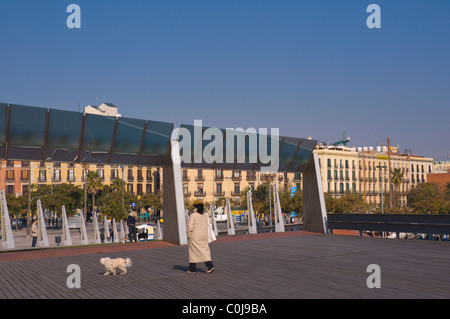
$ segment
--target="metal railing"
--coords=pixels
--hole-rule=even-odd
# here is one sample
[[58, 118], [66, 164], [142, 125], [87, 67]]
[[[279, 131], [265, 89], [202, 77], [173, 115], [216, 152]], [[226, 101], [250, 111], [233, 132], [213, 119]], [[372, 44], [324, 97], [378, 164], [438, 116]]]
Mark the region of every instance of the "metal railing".
[[331, 234], [334, 229], [345, 230], [355, 230], [361, 233], [366, 231], [371, 232], [393, 232], [397, 234], [397, 239], [399, 233], [412, 233], [419, 234], [442, 235], [450, 235], [450, 215], [427, 215], [405, 214], [328, 214], [327, 219], [327, 225]]

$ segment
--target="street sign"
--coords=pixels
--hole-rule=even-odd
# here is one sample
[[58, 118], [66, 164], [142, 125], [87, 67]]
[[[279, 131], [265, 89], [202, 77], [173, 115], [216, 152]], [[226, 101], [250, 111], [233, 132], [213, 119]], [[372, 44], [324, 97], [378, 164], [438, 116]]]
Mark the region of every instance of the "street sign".
[[291, 197], [295, 196], [294, 195], [297, 191], [297, 187], [293, 186], [291, 186]]

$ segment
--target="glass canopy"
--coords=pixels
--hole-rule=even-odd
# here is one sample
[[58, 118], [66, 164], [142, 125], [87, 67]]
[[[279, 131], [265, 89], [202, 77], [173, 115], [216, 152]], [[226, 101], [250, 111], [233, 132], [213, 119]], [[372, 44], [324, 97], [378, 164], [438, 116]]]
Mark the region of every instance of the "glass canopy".
[[164, 166], [170, 164], [171, 138], [179, 141], [182, 167], [251, 170], [259, 170], [276, 162], [278, 172], [302, 172], [316, 144], [313, 140], [265, 134], [251, 130], [216, 129], [189, 125], [183, 125], [175, 130], [172, 123], [121, 117], [110, 117], [55, 109], [0, 103], [0, 157], [10, 160], [34, 160], [39, 161], [135, 165]]

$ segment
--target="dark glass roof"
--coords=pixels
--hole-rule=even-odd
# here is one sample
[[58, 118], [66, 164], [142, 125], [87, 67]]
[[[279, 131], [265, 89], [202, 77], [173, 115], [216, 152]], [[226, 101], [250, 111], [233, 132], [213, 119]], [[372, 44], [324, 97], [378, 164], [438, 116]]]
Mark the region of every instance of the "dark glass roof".
[[[278, 171], [302, 172], [316, 144], [316, 140], [270, 135], [266, 136], [255, 131], [240, 132], [236, 130], [222, 129], [209, 130], [205, 127], [196, 127], [192, 125], [182, 125], [176, 132], [172, 123], [121, 117], [112, 117], [61, 110], [11, 104], [0, 103], [0, 157], [12, 160], [25, 160], [135, 165], [163, 166], [170, 163], [170, 141], [173, 133], [181, 145], [182, 167], [251, 170], [258, 170], [271, 164], [274, 159], [278, 159]], [[207, 139], [203, 136], [203, 132], [214, 132], [216, 138]], [[214, 158], [204, 158], [204, 154], [212, 154]], [[191, 156], [186, 156], [190, 152]]]

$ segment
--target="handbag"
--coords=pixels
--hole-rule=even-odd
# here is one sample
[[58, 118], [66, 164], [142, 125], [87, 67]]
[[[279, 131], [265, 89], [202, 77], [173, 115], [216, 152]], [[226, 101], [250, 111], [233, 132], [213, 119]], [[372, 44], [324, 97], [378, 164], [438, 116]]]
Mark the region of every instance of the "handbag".
[[209, 222], [209, 219], [207, 215], [208, 221], [208, 242], [210, 243], [216, 240], [216, 237], [214, 232], [212, 228], [212, 226]]

